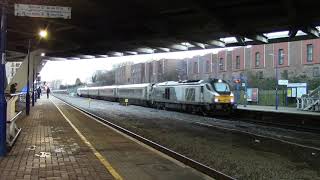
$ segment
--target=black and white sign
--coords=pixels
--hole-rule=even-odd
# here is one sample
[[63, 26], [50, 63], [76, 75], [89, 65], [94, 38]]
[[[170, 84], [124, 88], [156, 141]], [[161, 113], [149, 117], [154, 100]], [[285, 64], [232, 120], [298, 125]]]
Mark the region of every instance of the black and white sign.
[[54, 18], [71, 19], [71, 7], [53, 6], [36, 5], [26, 4], [15, 4], [14, 10], [15, 16], [37, 17], [46, 18]]
[[289, 82], [288, 80], [278, 80], [278, 85], [283, 85], [287, 86]]

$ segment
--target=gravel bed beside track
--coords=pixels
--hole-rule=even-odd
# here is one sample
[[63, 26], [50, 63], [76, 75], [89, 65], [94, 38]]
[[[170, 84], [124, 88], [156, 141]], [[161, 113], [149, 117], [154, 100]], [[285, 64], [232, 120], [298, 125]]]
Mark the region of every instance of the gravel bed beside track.
[[[320, 149], [320, 135], [276, 128], [235, 121], [230, 121], [207, 117], [182, 113], [159, 110], [137, 106], [122, 106], [115, 102], [111, 102], [74, 97], [59, 94], [58, 96], [69, 102], [134, 132], [189, 157], [234, 177], [240, 179], [320, 179], [320, 151], [315, 149], [296, 146], [266, 138], [246, 134], [239, 132], [224, 130], [216, 127], [230, 128], [280, 139], [314, 147]], [[201, 127], [193, 123], [199, 122], [216, 126], [213, 128]]]

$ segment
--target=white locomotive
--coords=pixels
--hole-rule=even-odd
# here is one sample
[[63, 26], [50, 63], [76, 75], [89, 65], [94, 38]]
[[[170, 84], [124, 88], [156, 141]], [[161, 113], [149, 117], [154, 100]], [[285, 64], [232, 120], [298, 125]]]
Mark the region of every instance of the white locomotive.
[[185, 81], [178, 82], [171, 81], [153, 84], [149, 83], [141, 84], [124, 85], [112, 86], [95, 87], [77, 88], [77, 94], [82, 97], [88, 97], [98, 99], [102, 99], [114, 101], [121, 101], [128, 98], [130, 104], [134, 104], [159, 108], [164, 109], [174, 109], [186, 111], [212, 112], [215, 110], [225, 110], [230, 111], [235, 107], [234, 102], [234, 96], [230, 89], [229, 84], [222, 80], [214, 79], [207, 80]]

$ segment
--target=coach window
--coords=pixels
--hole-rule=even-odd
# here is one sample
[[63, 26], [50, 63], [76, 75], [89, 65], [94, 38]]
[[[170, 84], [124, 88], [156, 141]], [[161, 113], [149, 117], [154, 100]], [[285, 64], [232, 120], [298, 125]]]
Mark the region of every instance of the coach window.
[[312, 62], [313, 60], [313, 44], [308, 44], [307, 47], [307, 62]]
[[165, 99], [170, 99], [170, 88], [165, 88]]

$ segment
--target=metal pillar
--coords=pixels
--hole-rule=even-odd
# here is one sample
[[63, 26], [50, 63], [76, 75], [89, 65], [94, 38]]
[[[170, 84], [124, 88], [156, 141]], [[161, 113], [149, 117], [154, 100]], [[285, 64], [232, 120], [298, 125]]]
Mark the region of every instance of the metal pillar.
[[34, 64], [34, 58], [33, 60], [33, 66], [31, 67], [33, 67], [32, 82], [32, 106], [33, 108], [36, 100], [35, 99], [35, 90], [34, 86], [35, 88], [34, 83], [34, 77], [35, 73]]
[[1, 24], [1, 38], [0, 57], [1, 61], [0, 74], [0, 156], [5, 156], [7, 152], [6, 141], [6, 132], [7, 112], [7, 104], [5, 96], [5, 89], [6, 85], [5, 78], [6, 80], [5, 63], [5, 54], [6, 34], [6, 25], [7, 21], [5, 11], [5, 7], [2, 7]]
[[240, 82], [236, 82], [236, 92], [235, 103], [238, 105], [240, 102], [240, 89], [239, 85], [240, 87]]
[[278, 94], [278, 67], [279, 59], [276, 63], [276, 105], [275, 109], [278, 110], [279, 99]]
[[245, 96], [244, 101], [244, 107], [248, 106], [247, 105], [247, 80], [245, 79], [244, 93], [244, 98]]
[[27, 68], [27, 86], [26, 101], [26, 115], [29, 115], [30, 113], [30, 88], [29, 77], [30, 71], [29, 73], [30, 63], [30, 51], [31, 45], [31, 41], [29, 38], [28, 47], [28, 55], [27, 64], [28, 62], [27, 66], [28, 70]]

